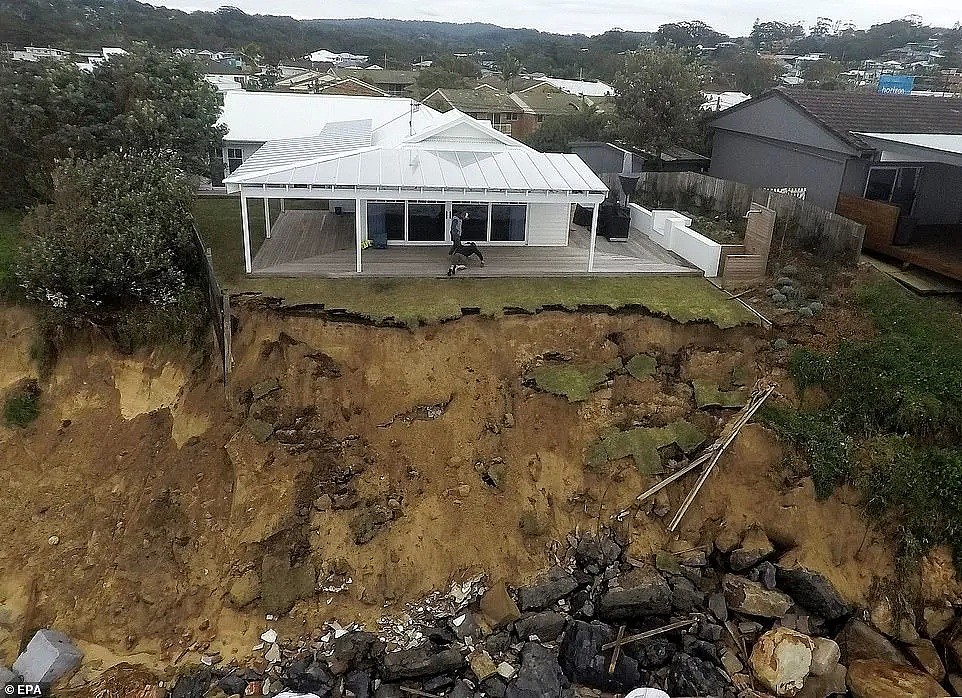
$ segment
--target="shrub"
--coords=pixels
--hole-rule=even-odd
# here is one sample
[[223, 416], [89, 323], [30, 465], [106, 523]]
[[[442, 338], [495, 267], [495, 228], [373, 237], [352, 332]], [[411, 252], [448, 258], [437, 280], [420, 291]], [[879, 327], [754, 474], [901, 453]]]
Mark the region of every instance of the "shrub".
[[35, 420], [39, 413], [39, 403], [40, 391], [37, 382], [33, 380], [25, 380], [9, 392], [5, 400], [4, 409], [4, 421], [9, 426], [23, 427]]
[[149, 157], [117, 153], [94, 159], [62, 162], [55, 171], [56, 193], [53, 203], [34, 210], [23, 222], [27, 240], [20, 258], [19, 277], [28, 298], [71, 315], [95, 318], [137, 302], [159, 307], [172, 305], [185, 290], [189, 274], [195, 269], [192, 245], [191, 190], [186, 178], [170, 159], [160, 155]]

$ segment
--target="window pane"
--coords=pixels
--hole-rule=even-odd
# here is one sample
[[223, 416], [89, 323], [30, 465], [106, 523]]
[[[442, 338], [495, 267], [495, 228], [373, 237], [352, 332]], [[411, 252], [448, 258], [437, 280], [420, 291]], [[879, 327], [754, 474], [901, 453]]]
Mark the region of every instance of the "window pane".
[[466, 204], [454, 203], [452, 206], [452, 214], [455, 215], [464, 212], [468, 214], [468, 218], [462, 221], [462, 241], [487, 241], [487, 228], [488, 208], [487, 204]]
[[893, 169], [871, 168], [869, 172], [868, 184], [866, 190], [865, 198], [880, 201], [889, 201], [891, 196], [893, 186], [895, 182], [897, 171]]
[[367, 207], [368, 215], [368, 236], [375, 247], [382, 247], [390, 240], [404, 240], [404, 203], [369, 202]]
[[436, 241], [443, 242], [445, 238], [445, 205], [441, 203], [412, 203], [408, 205], [409, 213], [409, 232], [408, 237], [409, 241]]
[[500, 241], [523, 242], [525, 238], [526, 205], [512, 205], [494, 204], [492, 208], [492, 218], [491, 241]]

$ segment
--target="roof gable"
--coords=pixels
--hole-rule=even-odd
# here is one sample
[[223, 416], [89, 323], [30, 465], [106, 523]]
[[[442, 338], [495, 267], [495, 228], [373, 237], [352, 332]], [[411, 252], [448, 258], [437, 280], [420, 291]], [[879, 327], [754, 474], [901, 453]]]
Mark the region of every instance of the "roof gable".
[[485, 144], [499, 144], [503, 146], [526, 148], [523, 144], [481, 121], [455, 110], [450, 110], [434, 125], [422, 130], [405, 140], [406, 144], [422, 144], [426, 147], [437, 147], [443, 143], [458, 143], [462, 145], [469, 142], [473, 145]]

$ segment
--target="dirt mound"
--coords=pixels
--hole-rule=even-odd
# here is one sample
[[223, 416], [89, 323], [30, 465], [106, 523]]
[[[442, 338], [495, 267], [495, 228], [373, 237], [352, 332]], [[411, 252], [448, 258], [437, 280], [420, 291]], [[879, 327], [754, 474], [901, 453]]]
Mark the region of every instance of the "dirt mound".
[[[293, 607], [279, 627], [290, 636], [330, 620], [367, 622], [447, 584], [452, 578], [478, 572], [515, 584], [532, 578], [552, 562], [553, 543], [574, 529], [589, 530], [626, 509], [651, 482], [628, 457], [587, 468], [585, 449], [612, 430], [664, 426], [687, 417], [711, 435], [730, 410], [695, 410], [691, 379], [708, 380], [721, 391], [762, 376], [768, 341], [756, 328], [719, 329], [634, 315], [544, 313], [535, 317], [473, 318], [410, 330], [371, 327], [242, 309], [233, 347], [236, 361], [229, 406], [215, 369], [200, 357], [122, 356], [99, 344], [65, 353], [43, 388], [40, 418], [26, 429], [0, 431], [0, 473], [8, 500], [0, 543], [0, 622], [17, 629], [0, 649], [0, 662], [12, 660], [21, 630], [50, 625], [107, 649], [114, 662], [128, 653], [145, 652], [163, 669], [190, 648], [247, 654], [262, 628], [266, 607]], [[786, 482], [778, 475], [781, 455], [772, 435], [758, 426], [745, 430], [684, 522], [683, 538], [692, 542], [709, 540], [724, 526], [739, 530], [758, 523], [834, 582], [850, 601], [863, 600], [874, 575], [891, 574], [891, 559], [845, 495], [817, 504], [806, 482]], [[522, 378], [547, 355], [581, 364], [626, 360], [643, 353], [657, 362], [650, 375], [619, 374], [576, 404], [526, 384]], [[642, 554], [667, 544], [663, 524], [645, 510], [629, 516], [633, 550]], [[21, 330], [0, 373], [11, 383], [29, 374], [29, 333]], [[684, 495], [684, 484], [667, 489], [673, 504]], [[665, 460], [683, 455], [672, 445], [662, 450]], [[3, 318], [10, 327], [26, 322], [16, 314]]]

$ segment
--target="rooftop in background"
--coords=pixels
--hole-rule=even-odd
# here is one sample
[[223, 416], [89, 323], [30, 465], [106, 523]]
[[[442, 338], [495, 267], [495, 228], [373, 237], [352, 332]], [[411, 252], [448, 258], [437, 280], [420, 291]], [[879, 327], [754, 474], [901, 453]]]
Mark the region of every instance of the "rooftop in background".
[[413, 85], [417, 79], [417, 72], [413, 70], [401, 70], [377, 68], [339, 68], [334, 71], [338, 76], [355, 78], [368, 83], [379, 84]]
[[597, 81], [574, 80], [549, 77], [544, 77], [543, 81], [548, 83], [569, 94], [590, 97], [600, 97], [613, 95], [614, 91], [613, 87], [603, 82]]
[[[778, 91], [792, 103], [817, 120], [844, 140], [860, 148], [871, 147], [857, 134], [862, 133], [962, 134], [962, 100], [955, 98], [929, 97], [909, 95], [882, 95], [874, 93], [785, 89]], [[763, 99], [772, 94], [767, 93], [755, 99]]]
[[427, 96], [424, 101], [430, 101], [442, 100], [453, 108], [463, 112], [474, 113], [501, 112], [523, 112], [523, 107], [518, 103], [505, 91], [499, 88], [459, 89], [439, 88], [433, 93]]
[[409, 120], [413, 119], [415, 126], [432, 122], [439, 113], [424, 105], [418, 105], [408, 98], [302, 94], [236, 91], [225, 94], [223, 112], [219, 123], [227, 125], [228, 131], [225, 140], [255, 143], [281, 139], [287, 139], [318, 135], [328, 123], [370, 119], [374, 131], [389, 125], [400, 132], [407, 133], [409, 129]]

